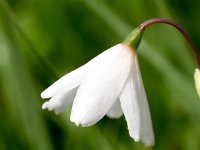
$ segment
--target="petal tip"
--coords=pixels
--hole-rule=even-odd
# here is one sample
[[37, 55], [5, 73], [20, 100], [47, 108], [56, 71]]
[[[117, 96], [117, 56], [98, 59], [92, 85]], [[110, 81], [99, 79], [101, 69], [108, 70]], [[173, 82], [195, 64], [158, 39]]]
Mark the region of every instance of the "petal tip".
[[40, 95], [42, 99], [47, 99], [52, 97], [56, 94], [54, 93], [49, 89], [51, 88], [47, 88], [47, 89], [43, 91]]
[[151, 147], [154, 146], [155, 142], [154, 144], [154, 139], [152, 140], [150, 139], [146, 141], [143, 140], [145, 139], [143, 139], [138, 136], [131, 136], [130, 134], [131, 138], [133, 138], [135, 142], [140, 142], [145, 143], [143, 144], [147, 147]]
[[111, 119], [117, 119], [121, 118], [123, 114], [118, 114], [120, 115], [116, 114], [118, 115], [108, 114], [106, 115]]
[[42, 106], [43, 111], [45, 109], [49, 109], [47, 110], [52, 111], [54, 109], [52, 105], [49, 101], [45, 102]]
[[75, 123], [78, 128], [79, 124], [80, 123]]
[[45, 102], [42, 106], [42, 108], [43, 110], [48, 108], [48, 102]]
[[40, 95], [42, 99], [46, 99], [51, 97], [47, 96], [46, 92], [44, 90]]
[[139, 136], [140, 135], [130, 135], [131, 139], [132, 137], [135, 142], [139, 142], [141, 140]]
[[155, 142], [154, 144], [154, 141], [149, 141], [151, 142], [146, 142], [145, 145], [146, 147], [150, 147], [154, 146]]
[[85, 123], [86, 120], [80, 118], [70, 117], [70, 121], [74, 123], [75, 123], [75, 124], [78, 128], [79, 126], [83, 127], [87, 127], [93, 125], [93, 124], [86, 122]]
[[75, 124], [77, 127], [81, 124], [79, 122], [74, 120], [71, 118], [70, 119], [71, 122], [75, 123]]

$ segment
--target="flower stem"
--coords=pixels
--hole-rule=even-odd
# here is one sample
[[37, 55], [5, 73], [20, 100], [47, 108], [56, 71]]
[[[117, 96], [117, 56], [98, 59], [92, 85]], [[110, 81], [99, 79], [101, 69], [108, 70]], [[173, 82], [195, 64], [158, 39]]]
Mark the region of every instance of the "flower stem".
[[188, 33], [184, 30], [182, 26], [181, 26], [175, 22], [171, 20], [163, 18], [155, 18], [148, 20], [144, 22], [141, 25], [140, 23], [139, 29], [143, 31], [145, 30], [145, 28], [153, 24], [157, 23], [161, 23], [168, 24], [174, 27], [179, 31], [180, 31], [185, 38], [189, 45], [191, 49], [193, 56], [196, 61], [198, 68], [200, 68], [200, 58], [195, 48], [191, 38], [189, 37]]

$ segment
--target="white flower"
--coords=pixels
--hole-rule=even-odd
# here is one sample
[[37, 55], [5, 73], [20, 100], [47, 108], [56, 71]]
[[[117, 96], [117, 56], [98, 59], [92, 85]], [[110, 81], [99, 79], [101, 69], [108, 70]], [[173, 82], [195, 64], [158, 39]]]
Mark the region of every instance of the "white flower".
[[200, 73], [199, 69], [195, 69], [194, 77], [196, 90], [199, 97], [200, 97]]
[[140, 72], [136, 51], [132, 49], [124, 44], [119, 44], [105, 51], [84, 65], [73, 71], [67, 74], [53, 84], [43, 92], [41, 94], [41, 98], [50, 98], [50, 100], [44, 103], [42, 107], [44, 109], [53, 110], [57, 113], [63, 112], [68, 107], [72, 107], [70, 119], [73, 122], [78, 126], [79, 124], [85, 127], [93, 125], [106, 115], [112, 118], [119, 118], [124, 114], [128, 127], [130, 136], [136, 141], [142, 141], [147, 146], [152, 146], [154, 143], [154, 137], [150, 113], [146, 96]]

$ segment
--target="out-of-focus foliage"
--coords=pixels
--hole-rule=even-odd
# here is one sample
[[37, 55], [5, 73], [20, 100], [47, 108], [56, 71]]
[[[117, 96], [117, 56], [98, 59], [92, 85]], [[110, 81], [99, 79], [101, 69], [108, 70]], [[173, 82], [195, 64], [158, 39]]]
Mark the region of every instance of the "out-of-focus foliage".
[[[85, 63], [106, 49], [120, 42], [138, 25], [145, 20], [156, 17], [164, 17], [174, 20], [183, 26], [190, 34], [197, 48], [200, 49], [200, 41], [199, 37], [200, 33], [200, 1], [194, 0], [153, 0], [149, 1], [145, 0], [46, 0], [0, 0], [0, 118], [0, 150], [15, 149], [51, 150], [56, 149], [63, 150], [67, 149], [72, 150], [126, 150], [133, 149], [137, 150], [146, 149], [141, 143], [136, 143], [129, 137], [126, 123], [124, 117], [117, 120], [112, 120], [105, 117], [97, 124], [91, 127], [85, 128], [77, 127], [69, 121], [70, 109], [63, 114], [57, 115], [51, 112], [41, 110], [42, 101], [39, 94], [59, 77]], [[151, 111], [156, 141], [155, 150], [196, 150], [200, 149], [200, 102], [195, 91], [194, 86], [193, 75], [195, 64], [188, 46], [180, 33], [171, 27], [162, 24], [150, 27], [145, 31], [143, 40], [138, 50], [143, 79], [148, 98]]]

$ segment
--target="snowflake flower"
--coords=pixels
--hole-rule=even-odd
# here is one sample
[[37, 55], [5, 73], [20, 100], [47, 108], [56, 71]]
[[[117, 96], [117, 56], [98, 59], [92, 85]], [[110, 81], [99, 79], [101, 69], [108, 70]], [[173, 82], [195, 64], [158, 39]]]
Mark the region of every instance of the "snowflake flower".
[[121, 43], [116, 45], [100, 54], [84, 65], [73, 71], [67, 74], [57, 81], [40, 94], [42, 98], [50, 98], [50, 100], [45, 102], [42, 107], [43, 109], [54, 110], [56, 114], [63, 112], [68, 107], [72, 107], [70, 119], [73, 122], [77, 125], [85, 126], [90, 126], [96, 123], [106, 115], [111, 118], [119, 118], [124, 114], [128, 127], [130, 136], [136, 141], [141, 141], [145, 143], [145, 145], [150, 146], [154, 144], [154, 137], [148, 104], [140, 72], [136, 50], [132, 48], [125, 43]]
[[51, 86], [41, 93], [41, 97], [51, 99], [45, 102], [42, 107], [43, 109], [54, 110], [56, 114], [63, 112], [68, 107], [72, 107], [70, 120], [76, 124], [84, 127], [93, 125], [106, 115], [111, 118], [119, 118], [124, 114], [127, 124], [130, 136], [136, 141], [142, 141], [146, 146], [150, 146], [154, 145], [154, 135], [152, 127], [152, 123], [150, 113], [146, 96], [140, 71], [138, 61], [136, 50], [140, 42], [144, 29], [150, 25], [157, 23], [164, 23], [174, 27], [180, 31], [187, 41], [192, 51], [193, 56], [197, 62], [198, 67], [195, 71], [194, 77], [196, 89], [200, 98], [200, 59], [188, 34], [182, 27], [175, 22], [164, 18], [155, 18], [146, 21], [133, 31], [125, 41], [125, 42], [116, 45], [100, 54], [84, 65], [73, 71], [67, 74], [51, 85]]

